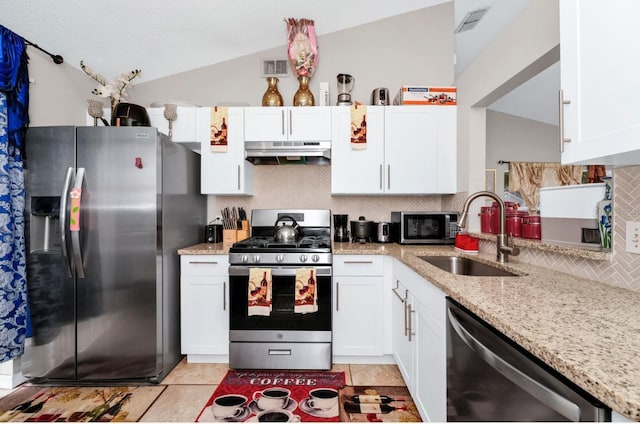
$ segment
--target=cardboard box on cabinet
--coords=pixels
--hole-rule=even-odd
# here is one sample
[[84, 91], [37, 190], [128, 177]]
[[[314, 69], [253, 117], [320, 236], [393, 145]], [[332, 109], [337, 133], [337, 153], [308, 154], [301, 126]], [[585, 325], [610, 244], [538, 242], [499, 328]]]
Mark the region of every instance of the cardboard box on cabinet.
[[456, 87], [440, 87], [418, 86], [402, 86], [398, 93], [395, 97], [393, 103], [395, 105], [442, 105], [444, 106], [457, 104], [457, 91]]

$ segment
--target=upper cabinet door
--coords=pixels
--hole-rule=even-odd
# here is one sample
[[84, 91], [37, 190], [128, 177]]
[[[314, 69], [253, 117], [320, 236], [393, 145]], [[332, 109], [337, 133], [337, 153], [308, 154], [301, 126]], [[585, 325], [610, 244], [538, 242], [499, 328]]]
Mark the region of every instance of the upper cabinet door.
[[640, 96], [640, 55], [637, 50], [640, 32], [636, 17], [640, 15], [640, 3], [636, 0], [619, 0], [604, 3], [598, 0], [560, 0], [561, 89], [560, 100], [564, 99], [564, 104], [560, 105], [563, 119], [560, 123], [560, 136], [572, 141], [561, 142], [562, 163], [582, 163], [620, 165], [640, 164], [640, 107], [638, 103]]
[[457, 158], [456, 135], [456, 106], [398, 106], [385, 108], [385, 189], [387, 193], [398, 194], [427, 194], [454, 193], [456, 186], [456, 164]]
[[201, 194], [234, 195], [253, 195], [253, 165], [244, 159], [244, 143], [243, 108], [237, 107], [228, 107], [228, 146], [226, 151], [211, 151], [210, 138], [211, 108], [199, 108], [198, 113], [198, 139], [201, 144]]
[[347, 106], [335, 106], [333, 110], [332, 123], [333, 129], [331, 161], [331, 188], [332, 194], [384, 194], [384, 106], [367, 106], [367, 139], [366, 146], [354, 149], [351, 144], [352, 127], [351, 122], [351, 108]]
[[245, 107], [245, 140], [252, 141], [277, 141], [281, 140], [298, 141], [315, 141], [331, 139], [331, 108], [327, 106], [317, 107]]

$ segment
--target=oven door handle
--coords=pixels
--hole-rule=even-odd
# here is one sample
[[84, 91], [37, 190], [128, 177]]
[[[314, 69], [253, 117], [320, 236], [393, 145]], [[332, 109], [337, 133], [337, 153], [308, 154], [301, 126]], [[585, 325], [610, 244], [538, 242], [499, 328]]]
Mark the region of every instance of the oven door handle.
[[[272, 277], [295, 276], [297, 270], [304, 267], [275, 267], [266, 266], [262, 267], [255, 267], [259, 268], [270, 269]], [[250, 270], [251, 267], [243, 266], [229, 266], [229, 276], [249, 276]], [[314, 267], [317, 277], [327, 277], [332, 275], [332, 267], [323, 266], [321, 267]]]

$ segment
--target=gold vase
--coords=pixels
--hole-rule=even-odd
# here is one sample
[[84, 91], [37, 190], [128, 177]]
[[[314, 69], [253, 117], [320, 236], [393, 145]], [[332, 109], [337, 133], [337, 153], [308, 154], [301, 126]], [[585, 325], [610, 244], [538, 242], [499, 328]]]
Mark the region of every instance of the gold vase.
[[266, 79], [268, 86], [262, 98], [262, 106], [283, 106], [283, 98], [278, 90], [277, 86], [279, 79], [275, 77], [267, 77]]
[[293, 103], [294, 106], [314, 106], [314, 97], [312, 93], [309, 89], [309, 77], [305, 76], [298, 76], [299, 83], [299, 87], [294, 96]]

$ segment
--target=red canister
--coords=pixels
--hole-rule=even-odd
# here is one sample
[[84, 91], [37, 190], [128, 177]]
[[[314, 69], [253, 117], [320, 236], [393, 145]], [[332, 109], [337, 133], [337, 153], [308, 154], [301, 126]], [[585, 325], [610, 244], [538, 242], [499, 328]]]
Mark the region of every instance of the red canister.
[[480, 208], [481, 210], [479, 215], [480, 217], [481, 228], [481, 232], [486, 233], [492, 233], [492, 208], [488, 206], [484, 206]]
[[506, 235], [516, 237], [521, 237], [521, 228], [522, 218], [516, 213], [511, 213], [506, 216]]

